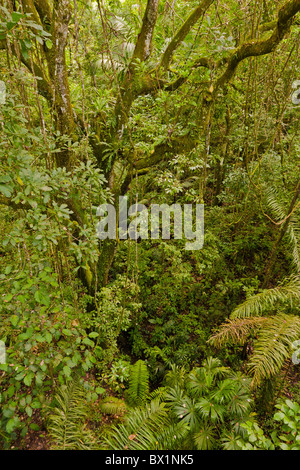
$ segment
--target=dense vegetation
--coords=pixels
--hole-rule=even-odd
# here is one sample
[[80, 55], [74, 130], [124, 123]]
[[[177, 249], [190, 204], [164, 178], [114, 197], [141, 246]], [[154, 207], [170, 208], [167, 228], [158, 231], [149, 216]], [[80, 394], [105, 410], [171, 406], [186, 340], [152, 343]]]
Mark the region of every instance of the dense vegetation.
[[[300, 88], [299, 50], [300, 44], [300, 0], [218, 0], [0, 0], [0, 325], [0, 448], [5, 449], [193, 449], [197, 450], [300, 449], [300, 406], [298, 352], [300, 336], [300, 147], [299, 134]], [[205, 232], [203, 249], [186, 251], [185, 239], [169, 239], [98, 239], [99, 204], [117, 204], [121, 195], [133, 204], [205, 204]]]

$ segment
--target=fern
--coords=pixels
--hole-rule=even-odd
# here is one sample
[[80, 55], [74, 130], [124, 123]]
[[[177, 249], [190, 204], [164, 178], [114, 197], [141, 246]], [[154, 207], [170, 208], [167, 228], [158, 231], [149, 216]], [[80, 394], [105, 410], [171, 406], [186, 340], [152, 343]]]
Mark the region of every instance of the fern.
[[145, 406], [132, 408], [129, 413], [124, 424], [121, 424], [117, 426], [112, 426], [107, 437], [105, 437], [104, 444], [108, 449], [117, 450], [151, 450], [156, 449], [158, 445], [157, 434], [158, 430], [163, 428], [168, 422], [168, 411], [164, 403], [159, 403], [158, 400], [154, 400]]
[[210, 343], [219, 348], [228, 343], [239, 344], [244, 344], [249, 338], [251, 331], [256, 331], [256, 339], [253, 344], [253, 351], [249, 365], [249, 371], [252, 376], [252, 386], [256, 387], [265, 379], [272, 377], [281, 369], [287, 359], [291, 357], [292, 351], [292, 342], [300, 337], [300, 319], [298, 316], [283, 314], [279, 314], [268, 317], [262, 317], [240, 318], [229, 320], [221, 326], [218, 332], [209, 339]]
[[265, 317], [251, 317], [249, 318], [243, 318], [229, 319], [220, 326], [217, 332], [212, 335], [207, 342], [220, 349], [223, 345], [230, 344], [242, 345], [246, 342], [252, 332], [256, 332], [260, 328], [269, 320]]
[[[300, 273], [300, 260], [299, 249], [300, 245], [299, 228], [299, 222], [296, 218], [292, 213], [289, 226], [287, 228], [284, 238], [285, 243], [291, 257], [294, 266], [298, 274]], [[278, 202], [276, 194], [273, 188], [265, 188], [264, 192], [265, 194], [266, 203], [276, 221], [278, 222], [284, 220], [287, 215], [285, 211], [282, 207], [280, 203]]]
[[249, 366], [249, 370], [253, 376], [253, 385], [256, 386], [260, 384], [263, 379], [272, 377], [281, 369], [287, 359], [291, 357], [292, 347], [291, 349], [292, 342], [300, 338], [300, 318], [296, 316], [281, 314], [270, 318], [261, 331], [254, 345], [254, 351]]
[[112, 396], [105, 398], [99, 405], [99, 409], [105, 414], [111, 415], [122, 414], [126, 411], [126, 405], [124, 401], [123, 400], [113, 396]]
[[231, 318], [222, 324], [217, 332], [213, 334], [209, 340], [211, 344], [219, 348], [226, 344], [245, 344], [249, 339], [251, 333], [255, 333], [256, 339], [253, 344], [253, 351], [249, 367], [249, 371], [252, 375], [252, 384], [255, 388], [265, 379], [269, 379], [280, 371], [287, 359], [291, 357], [292, 349], [292, 342], [300, 337], [300, 320], [298, 316], [281, 313], [276, 315], [261, 316], [264, 311], [278, 308], [279, 304], [287, 302], [291, 305], [300, 300], [300, 277], [297, 275], [293, 275], [278, 286], [272, 289], [267, 289], [249, 298], [235, 309], [231, 315]]
[[56, 393], [53, 402], [57, 402], [55, 407], [49, 407], [47, 423], [49, 434], [53, 442], [52, 448], [58, 450], [89, 450], [93, 448], [95, 444], [95, 438], [90, 430], [85, 429], [84, 422], [86, 418], [88, 410], [87, 411], [85, 390], [77, 378], [67, 384], [60, 387]]
[[237, 318], [261, 315], [263, 311], [274, 308], [279, 302], [289, 302], [292, 306], [295, 301], [299, 302], [300, 298], [300, 276], [294, 275], [284, 282], [275, 288], [262, 290], [262, 292], [252, 296], [236, 308], [231, 314], [231, 318]]
[[147, 366], [144, 361], [138, 360], [131, 368], [129, 380], [129, 385], [126, 396], [127, 397], [127, 401], [130, 406], [140, 406], [145, 402], [148, 397], [149, 391], [149, 375], [148, 371]]

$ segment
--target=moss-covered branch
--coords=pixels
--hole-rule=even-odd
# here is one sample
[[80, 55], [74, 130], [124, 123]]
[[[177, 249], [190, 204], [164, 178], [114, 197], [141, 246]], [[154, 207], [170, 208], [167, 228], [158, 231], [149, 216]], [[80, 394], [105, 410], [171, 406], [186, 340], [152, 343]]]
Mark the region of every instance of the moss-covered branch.
[[267, 39], [261, 40], [252, 40], [239, 46], [227, 60], [227, 67], [224, 73], [218, 78], [215, 88], [215, 92], [231, 80], [240, 62], [249, 57], [253, 57], [262, 56], [270, 53], [275, 50], [278, 45], [288, 32], [291, 25], [291, 22], [294, 17], [300, 10], [300, 0], [290, 0], [279, 10], [278, 17], [273, 32]]
[[51, 25], [52, 17], [52, 12], [50, 6], [50, 5], [47, 0], [34, 0], [34, 4], [37, 12], [38, 12], [40, 19], [45, 29], [49, 30]]
[[214, 1], [215, 0], [202, 0], [199, 6], [195, 8], [184, 23], [178, 30], [168, 45], [161, 59], [160, 65], [159, 67], [163, 69], [167, 69], [171, 62], [173, 54], [190, 31], [197, 22], [205, 13]]
[[137, 40], [132, 60], [132, 64], [137, 59], [143, 61], [147, 59], [151, 53], [151, 49], [154, 30], [157, 19], [157, 15], [159, 0], [148, 0], [143, 20], [142, 27]]

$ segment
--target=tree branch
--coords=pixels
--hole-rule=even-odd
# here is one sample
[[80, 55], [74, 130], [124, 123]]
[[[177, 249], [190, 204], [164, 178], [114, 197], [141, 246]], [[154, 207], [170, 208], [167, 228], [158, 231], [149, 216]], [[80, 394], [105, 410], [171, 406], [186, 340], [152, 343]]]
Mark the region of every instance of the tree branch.
[[132, 59], [132, 64], [137, 59], [144, 61], [148, 58], [151, 52], [152, 41], [153, 37], [154, 30], [157, 19], [157, 15], [159, 0], [148, 0], [143, 20], [141, 31], [138, 37]]
[[193, 12], [192, 12], [184, 23], [179, 29], [168, 45], [161, 59], [160, 63], [159, 68], [167, 69], [172, 59], [172, 57], [175, 51], [196, 23], [200, 17], [204, 15], [207, 10], [214, 1], [215, 0], [203, 0], [198, 7], [195, 8]]
[[266, 39], [247, 42], [238, 47], [231, 56], [227, 60], [228, 65], [225, 71], [217, 81], [214, 92], [216, 92], [218, 88], [222, 87], [231, 80], [240, 62], [249, 57], [262, 56], [270, 53], [275, 50], [277, 46], [282, 40], [290, 28], [292, 19], [300, 10], [300, 0], [290, 0], [279, 10], [277, 22], [272, 34]]
[[50, 6], [47, 0], [34, 0], [34, 4], [37, 12], [38, 12], [40, 19], [45, 28], [45, 29], [49, 30], [51, 25], [52, 18], [52, 14]]

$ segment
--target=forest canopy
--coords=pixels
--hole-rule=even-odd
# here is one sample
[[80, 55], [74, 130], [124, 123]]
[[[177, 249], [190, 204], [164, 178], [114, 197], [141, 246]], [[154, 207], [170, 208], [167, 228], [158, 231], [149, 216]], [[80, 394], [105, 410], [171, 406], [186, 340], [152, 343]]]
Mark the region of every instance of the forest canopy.
[[[300, 153], [299, 128], [300, 94], [300, 0], [37, 0], [0, 0], [0, 443], [0, 449], [128, 450], [299, 450], [300, 396], [299, 388], [300, 336]], [[112, 236], [99, 236], [99, 226], [105, 231], [104, 216], [113, 207]], [[150, 231], [147, 217], [159, 208], [165, 209], [157, 228]], [[118, 226], [132, 227], [135, 236], [125, 236]], [[131, 209], [123, 213], [124, 200]], [[184, 227], [177, 227], [183, 215]]]

